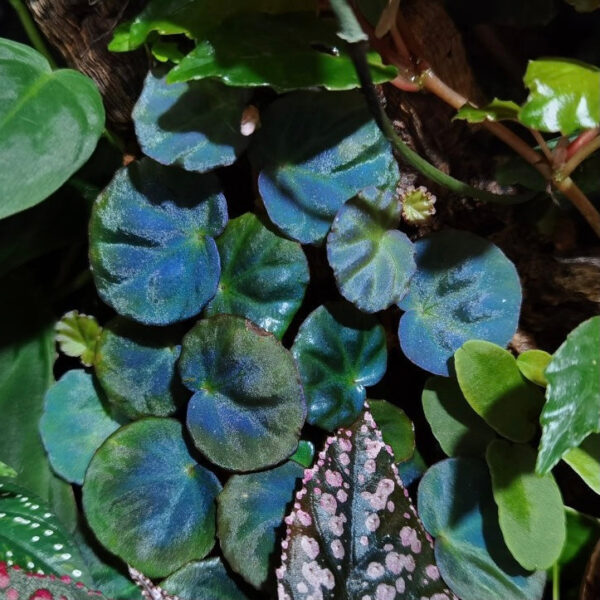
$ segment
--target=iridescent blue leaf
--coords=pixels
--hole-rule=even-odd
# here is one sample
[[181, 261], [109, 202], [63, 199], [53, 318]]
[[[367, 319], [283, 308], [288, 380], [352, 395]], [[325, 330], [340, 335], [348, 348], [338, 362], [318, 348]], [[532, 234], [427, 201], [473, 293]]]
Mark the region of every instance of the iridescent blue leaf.
[[387, 188], [383, 191], [370, 187], [342, 207], [336, 216], [327, 240], [328, 259], [342, 295], [360, 309], [371, 313], [386, 309], [393, 304], [397, 304], [406, 293], [409, 281], [415, 271], [414, 246], [406, 235], [395, 228], [400, 221], [401, 207], [394, 189]]
[[251, 147], [251, 160], [259, 172], [259, 190], [270, 218], [288, 236], [303, 243], [318, 242], [325, 237], [336, 214], [344, 202], [366, 187], [384, 183], [397, 168], [390, 146], [371, 117], [362, 95], [358, 92], [306, 92], [292, 93], [277, 100], [269, 106], [262, 116], [263, 127], [259, 130]]
[[146, 78], [143, 89], [132, 115], [138, 140], [144, 153], [163, 165], [178, 165], [189, 171], [204, 172], [220, 166], [231, 165], [249, 144], [250, 137], [242, 135], [240, 129], [242, 114], [251, 93], [247, 88], [232, 88], [213, 80], [185, 83], [167, 84], [161, 71], [150, 71]]
[[174, 420], [163, 418], [146, 418], [121, 428], [104, 442], [93, 458], [87, 472], [83, 488], [83, 504], [87, 520], [99, 541], [109, 550], [131, 565], [152, 577], [166, 576], [191, 560], [203, 558], [213, 546], [215, 531], [215, 500], [222, 487], [215, 475], [195, 462], [190, 455], [182, 434], [181, 424]]
[[272, 572], [272, 556], [275, 550], [277, 531], [280, 527], [288, 507], [292, 500], [296, 484], [303, 474], [303, 468], [293, 461], [289, 461], [278, 467], [264, 472], [246, 475], [236, 475], [229, 479], [218, 499], [218, 535], [223, 553], [229, 565], [255, 587], [260, 588], [267, 582]]
[[223, 234], [217, 241], [222, 267], [221, 279], [215, 296], [205, 311], [207, 315], [222, 314], [236, 314], [247, 318], [280, 339], [283, 335], [301, 304], [309, 279], [308, 262], [299, 244], [278, 236], [270, 231], [250, 212], [229, 222]]
[[194, 394], [188, 406], [187, 425], [196, 447], [214, 463], [231, 470], [246, 471], [257, 470], [280, 462], [296, 451], [306, 412], [305, 401], [297, 370], [290, 352], [283, 347], [274, 336], [244, 318], [230, 315], [217, 315], [201, 321], [185, 336], [179, 366], [183, 382]]
[[210, 174], [199, 175], [159, 165], [148, 159], [142, 159], [117, 172], [112, 181], [94, 203], [90, 228], [90, 262], [99, 296], [120, 314], [146, 324], [164, 325], [189, 318], [199, 313], [216, 292], [220, 271], [220, 262], [214, 237], [221, 233], [227, 221], [227, 206], [216, 177]]
[[40, 433], [52, 467], [62, 477], [70, 482], [82, 484], [86, 470], [94, 453], [109, 435], [119, 428], [120, 424], [110, 413], [107, 403], [92, 376], [82, 370], [72, 370], [64, 374], [59, 381], [52, 386], [45, 395], [44, 412], [40, 421]]
[[349, 304], [336, 303], [318, 308], [309, 315], [300, 328], [293, 345], [292, 352], [297, 362], [308, 403], [308, 422], [328, 430], [353, 422], [359, 414], [366, 399], [366, 387], [376, 384], [385, 374], [387, 359], [387, 351], [384, 331], [374, 318], [359, 312]]
[[453, 230], [445, 230], [422, 239], [415, 244], [417, 269], [412, 279], [408, 293], [398, 306], [406, 312], [400, 320], [399, 336], [402, 349], [408, 358], [423, 369], [439, 375], [449, 376], [449, 362], [456, 350], [468, 339], [483, 339], [505, 347], [517, 329], [522, 294], [518, 274], [512, 262], [492, 243], [469, 232]]

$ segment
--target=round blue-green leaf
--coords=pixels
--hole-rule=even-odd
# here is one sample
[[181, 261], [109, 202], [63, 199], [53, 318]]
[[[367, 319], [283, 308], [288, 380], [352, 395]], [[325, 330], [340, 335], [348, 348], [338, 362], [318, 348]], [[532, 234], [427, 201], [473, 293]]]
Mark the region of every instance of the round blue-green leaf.
[[390, 146], [371, 117], [362, 94], [358, 92], [306, 92], [289, 94], [273, 102], [262, 116], [263, 126], [256, 135], [251, 150], [251, 160], [259, 172], [259, 190], [269, 216], [273, 223], [290, 237], [303, 243], [318, 242], [325, 237], [336, 214], [344, 202], [366, 187], [386, 182], [390, 172], [397, 168]]
[[232, 88], [213, 80], [185, 83], [167, 84], [161, 71], [151, 72], [147, 75], [141, 95], [132, 114], [138, 140], [144, 153], [163, 165], [177, 165], [189, 171], [205, 172], [214, 168], [232, 164], [248, 145], [251, 137], [242, 135], [240, 128], [242, 113], [250, 96], [250, 91], [245, 88]]
[[228, 315], [217, 315], [201, 321], [185, 336], [179, 366], [183, 382], [194, 394], [188, 406], [187, 426], [197, 448], [213, 462], [223, 468], [240, 471], [257, 470], [280, 462], [295, 452], [306, 415], [306, 407], [302, 388], [297, 370], [291, 355], [274, 336], [244, 318]]
[[101, 391], [91, 375], [82, 370], [72, 370], [64, 374], [48, 391], [45, 396], [44, 412], [40, 421], [40, 433], [52, 467], [62, 477], [72, 483], [83, 484], [85, 473], [94, 453], [107, 437], [120, 427], [120, 423], [111, 415]]
[[543, 593], [546, 574], [541, 571], [532, 573], [525, 570], [514, 560], [505, 544], [498, 523], [498, 516], [492, 493], [490, 478], [485, 462], [474, 458], [450, 458], [437, 463], [426, 472], [419, 485], [418, 496], [418, 512], [426, 529], [435, 537], [435, 557], [442, 576], [453, 592], [463, 600], [539, 600]]
[[123, 427], [106, 440], [94, 456], [86, 474], [83, 490], [83, 504], [87, 520], [99, 541], [109, 550], [150, 577], [164, 577], [191, 560], [203, 558], [214, 545], [216, 507], [215, 500], [222, 487], [215, 475], [195, 462], [190, 455], [182, 434], [181, 426], [176, 420], [161, 418], [147, 418]]
[[449, 360], [457, 349], [468, 339], [483, 339], [505, 347], [517, 329], [522, 295], [518, 274], [512, 262], [492, 243], [467, 231], [445, 230], [426, 237], [415, 243], [417, 270], [412, 279], [408, 293], [398, 306], [407, 312], [401, 318], [399, 329], [400, 344], [407, 357], [420, 367], [435, 374], [449, 376]]
[[398, 303], [407, 292], [409, 282], [416, 268], [414, 257], [414, 246], [406, 234], [396, 229], [401, 215], [401, 205], [392, 187], [382, 191], [375, 188], [367, 188], [355, 198], [343, 205], [335, 218], [327, 240], [327, 255], [341, 293], [348, 300], [365, 312], [376, 312]]
[[255, 587], [260, 588], [266, 583], [272, 571], [271, 557], [275, 550], [277, 530], [281, 527], [288, 505], [292, 500], [297, 481], [303, 474], [303, 468], [292, 460], [268, 471], [246, 475], [237, 475], [230, 478], [218, 499], [218, 535], [223, 553], [229, 565]]
[[250, 212], [229, 222], [223, 234], [217, 241], [222, 267], [221, 277], [216, 295], [207, 307], [206, 314], [233, 314], [245, 317], [281, 339], [302, 301], [309, 281], [309, 273], [307, 260], [299, 244], [278, 236], [270, 231]]
[[200, 561], [196, 561], [189, 563], [171, 575], [160, 584], [161, 589], [183, 600], [248, 600], [246, 596], [228, 572], [220, 558], [216, 557]]
[[199, 313], [216, 292], [220, 271], [220, 262], [214, 237], [221, 233], [227, 221], [227, 206], [217, 178], [211, 174], [198, 175], [160, 165], [147, 158], [118, 171], [109, 185], [95, 202], [90, 225], [90, 260], [96, 286], [100, 297], [120, 314], [146, 324], [164, 325], [189, 318]]
[[308, 422], [328, 430], [352, 423], [358, 417], [366, 399], [366, 387], [376, 384], [384, 375], [387, 363], [387, 353], [384, 329], [373, 317], [361, 313], [348, 304], [336, 303], [325, 306], [321, 306], [311, 313], [301, 326], [293, 344], [292, 351], [298, 365], [308, 404]]
[[145, 416], [168, 416], [175, 411], [183, 390], [177, 378], [175, 364], [180, 354], [181, 348], [177, 331], [145, 327], [118, 317], [108, 323], [103, 330], [97, 346], [95, 365], [96, 375], [109, 400], [113, 404], [124, 414], [133, 419]]

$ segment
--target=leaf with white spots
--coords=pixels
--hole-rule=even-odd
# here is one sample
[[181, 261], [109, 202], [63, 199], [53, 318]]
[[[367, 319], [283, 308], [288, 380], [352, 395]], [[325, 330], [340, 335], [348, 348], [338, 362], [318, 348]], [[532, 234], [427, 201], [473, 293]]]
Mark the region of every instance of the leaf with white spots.
[[367, 410], [351, 427], [338, 429], [337, 435], [329, 438], [314, 467], [305, 471], [302, 488], [296, 495], [292, 511], [286, 518], [286, 536], [282, 544], [281, 566], [277, 570], [279, 600], [456, 600], [443, 581], [435, 564], [432, 540], [425, 531], [399, 477], [391, 448], [385, 442], [371, 415]]
[[[47, 505], [40, 499], [15, 483], [9, 478], [0, 478], [0, 561], [5, 561], [8, 567], [15, 565], [39, 575], [50, 574], [61, 576], [69, 576], [87, 582], [89, 578], [85, 564], [78, 550]], [[0, 573], [0, 591], [2, 588]]]

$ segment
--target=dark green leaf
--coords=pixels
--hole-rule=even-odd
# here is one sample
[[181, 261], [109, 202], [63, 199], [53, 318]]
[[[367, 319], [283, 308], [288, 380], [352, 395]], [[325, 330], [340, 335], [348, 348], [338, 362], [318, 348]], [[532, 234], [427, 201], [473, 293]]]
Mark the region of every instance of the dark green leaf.
[[465, 120], [470, 123], [479, 123], [487, 121], [518, 120], [519, 111], [520, 107], [515, 102], [511, 101], [501, 100], [495, 97], [490, 104], [480, 108], [477, 108], [469, 104], [466, 104], [458, 110], [454, 118], [460, 120]]
[[96, 353], [96, 346], [102, 330], [94, 317], [82, 314], [75, 310], [65, 314], [55, 326], [56, 336], [56, 340], [61, 351], [68, 356], [79, 358], [84, 366], [91, 366], [94, 361]]
[[593, 491], [600, 495], [600, 434], [592, 433], [578, 447], [570, 450], [563, 456], [563, 460], [576, 472]]
[[545, 351], [535, 349], [522, 352], [517, 358], [517, 366], [523, 375], [530, 381], [544, 388], [547, 384], [544, 372], [553, 357]]
[[314, 453], [315, 451], [313, 443], [309, 441], [301, 440], [298, 445], [298, 448], [294, 454], [289, 459], [294, 461], [303, 467], [308, 468], [312, 466], [314, 458]]
[[396, 464], [409, 460], [413, 455], [415, 450], [415, 438], [414, 425], [403, 410], [391, 403], [384, 400], [372, 400], [371, 398], [368, 402], [371, 413], [378, 427], [381, 431], [383, 437], [383, 441], [391, 447]]
[[578, 12], [591, 12], [600, 8], [600, 0], [567, 0], [567, 2], [573, 6]]

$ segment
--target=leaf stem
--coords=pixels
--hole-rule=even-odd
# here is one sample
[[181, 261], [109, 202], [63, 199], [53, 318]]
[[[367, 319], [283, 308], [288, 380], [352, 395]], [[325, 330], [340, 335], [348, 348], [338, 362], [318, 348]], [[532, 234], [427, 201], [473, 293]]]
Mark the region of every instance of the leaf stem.
[[599, 238], [600, 236], [600, 215], [588, 198], [569, 176], [565, 177], [559, 173], [554, 176], [552, 180], [553, 185], [568, 198], [587, 221]]
[[46, 58], [52, 69], [56, 69], [57, 65], [45, 42], [39, 32], [27, 8], [23, 3], [22, 0], [9, 0], [9, 2], [17, 14], [22, 25], [33, 47]]
[[555, 562], [552, 568], [552, 600], [560, 600], [560, 571], [558, 563], [559, 562]]
[[597, 136], [586, 144], [580, 147], [563, 166], [560, 170], [559, 176], [567, 177], [587, 158], [593, 153], [600, 148], [600, 136]]

